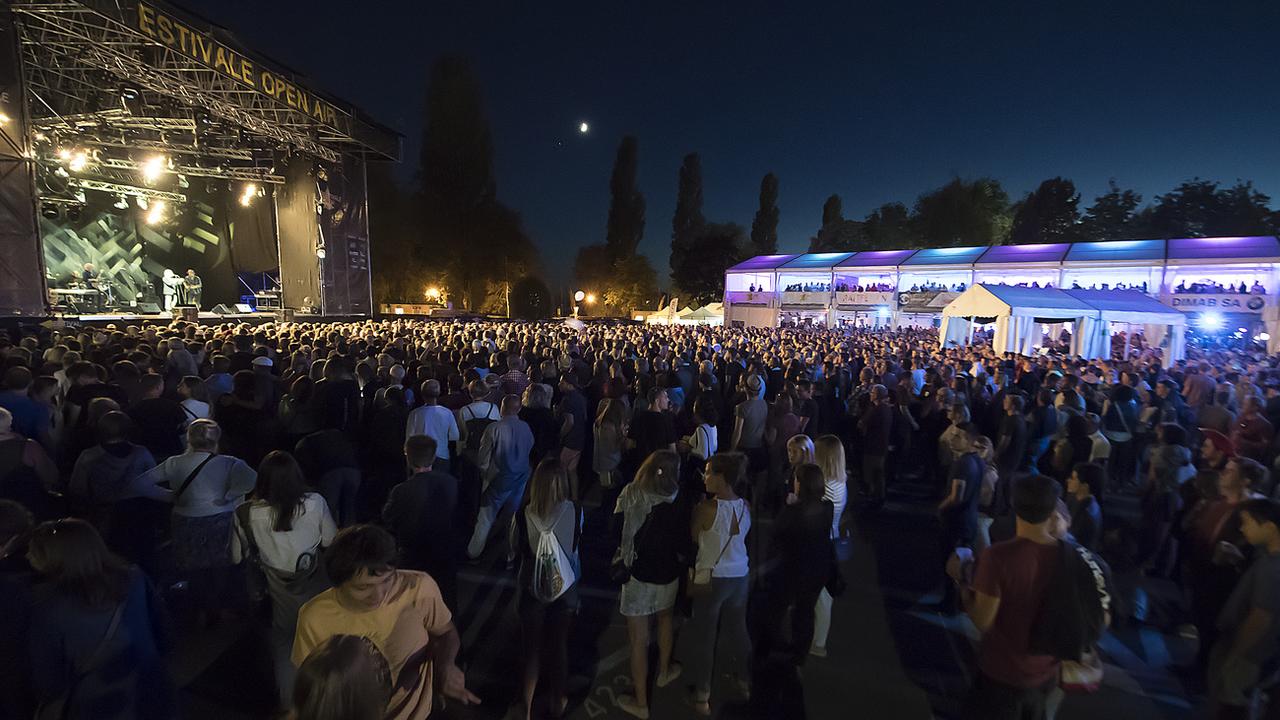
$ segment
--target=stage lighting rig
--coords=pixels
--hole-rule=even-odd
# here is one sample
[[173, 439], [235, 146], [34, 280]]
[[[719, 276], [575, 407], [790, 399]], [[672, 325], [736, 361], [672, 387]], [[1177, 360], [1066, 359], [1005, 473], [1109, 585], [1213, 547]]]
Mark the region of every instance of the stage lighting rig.
[[239, 204], [245, 207], [250, 206], [253, 200], [259, 193], [259, 189], [257, 185], [253, 183], [247, 183], [244, 187], [239, 199]]
[[164, 219], [164, 212], [166, 208], [166, 203], [162, 200], [156, 200], [150, 203], [143, 220], [149, 225], [156, 225]]
[[143, 162], [140, 168], [144, 181], [150, 184], [157, 181], [167, 168], [167, 158], [163, 155], [154, 155]]

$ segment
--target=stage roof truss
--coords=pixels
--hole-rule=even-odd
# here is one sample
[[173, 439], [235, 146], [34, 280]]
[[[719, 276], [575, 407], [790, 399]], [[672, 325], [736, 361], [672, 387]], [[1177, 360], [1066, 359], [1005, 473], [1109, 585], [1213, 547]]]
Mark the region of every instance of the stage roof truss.
[[167, 99], [231, 124], [264, 139], [335, 164], [344, 151], [386, 159], [399, 159], [400, 144], [398, 135], [365, 120], [345, 105], [325, 99], [335, 110], [332, 122], [321, 123], [315, 118], [198, 62], [156, 41], [122, 21], [122, 16], [137, 5], [99, 0], [17, 0], [10, 4], [20, 29], [23, 56], [34, 116], [42, 128], [77, 127], [71, 117], [93, 116], [105, 119], [107, 125], [155, 131], [196, 131], [194, 119], [132, 116], [123, 108], [102, 107], [104, 97], [117, 93], [121, 86], [137, 87], [150, 100]]

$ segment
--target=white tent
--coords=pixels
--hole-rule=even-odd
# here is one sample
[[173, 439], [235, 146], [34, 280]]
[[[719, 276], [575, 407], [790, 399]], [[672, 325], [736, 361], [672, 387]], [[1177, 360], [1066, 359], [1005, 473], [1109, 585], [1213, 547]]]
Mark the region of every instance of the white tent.
[[1170, 328], [1167, 358], [1176, 360], [1185, 357], [1185, 315], [1138, 291], [1093, 291], [978, 284], [971, 287], [944, 308], [940, 336], [943, 346], [966, 344], [971, 336], [973, 324], [996, 323], [993, 348], [997, 353], [1011, 352], [1030, 355], [1041, 335], [1038, 323], [1074, 322], [1071, 353], [1088, 358], [1110, 356], [1110, 336], [1111, 322], [1145, 326], [1150, 340], [1151, 330]]
[[[1176, 360], [1185, 358], [1185, 339], [1186, 315], [1141, 292], [1133, 290], [1063, 290], [1069, 295], [1098, 309], [1100, 313], [1099, 322], [1093, 323], [1086, 320], [1080, 333], [1086, 343], [1079, 354], [1087, 358], [1106, 357], [1111, 354], [1111, 323], [1126, 324], [1126, 337], [1139, 325], [1143, 330], [1143, 334], [1149, 343], [1159, 346], [1167, 336], [1167, 359]], [[1128, 350], [1126, 339], [1125, 355]]]
[[1040, 335], [1038, 322], [1074, 322], [1078, 328], [1083, 319], [1098, 320], [1099, 310], [1057, 289], [977, 284], [970, 287], [943, 309], [940, 337], [944, 347], [951, 342], [958, 345], [966, 344], [971, 336], [973, 325], [995, 322], [996, 330], [992, 348], [998, 353], [1012, 352], [1023, 355], [1030, 355]]

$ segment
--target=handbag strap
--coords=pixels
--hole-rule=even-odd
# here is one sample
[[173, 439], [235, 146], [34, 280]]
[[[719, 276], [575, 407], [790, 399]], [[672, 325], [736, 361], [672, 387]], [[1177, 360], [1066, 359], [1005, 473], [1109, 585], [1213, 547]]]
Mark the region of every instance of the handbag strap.
[[92, 653], [76, 669], [77, 676], [81, 678], [94, 671], [101, 662], [107, 647], [116, 634], [122, 619], [125, 606], [125, 602], [121, 601], [115, 608], [105, 633]]
[[711, 568], [714, 571], [735, 536], [739, 534], [740, 528], [740, 516], [735, 509], [733, 517], [733, 523], [731, 527], [731, 531], [724, 543], [721, 550]]
[[175, 501], [181, 497], [201, 471], [217, 454], [211, 453], [193, 469], [176, 492], [174, 496]]

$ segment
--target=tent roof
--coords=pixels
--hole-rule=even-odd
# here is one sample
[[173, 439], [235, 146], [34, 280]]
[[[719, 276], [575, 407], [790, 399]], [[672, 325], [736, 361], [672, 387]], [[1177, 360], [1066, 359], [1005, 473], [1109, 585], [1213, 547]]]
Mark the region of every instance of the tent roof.
[[1131, 290], [1064, 290], [1065, 293], [1098, 309], [1105, 320], [1120, 322], [1185, 325], [1185, 314], [1139, 291]]
[[796, 254], [783, 254], [781, 255], [764, 255], [751, 258], [729, 268], [726, 272], [756, 271], [765, 270], [773, 270], [790, 261], [798, 257]]
[[1162, 261], [1165, 256], [1165, 240], [1120, 240], [1116, 241], [1073, 243], [1065, 258], [1067, 262], [1100, 262], [1140, 260], [1149, 261]]
[[829, 270], [855, 254], [851, 252], [829, 252], [827, 253], [809, 253], [801, 255], [781, 265], [779, 269], [790, 270], [794, 269], [815, 270]]
[[1046, 244], [1009, 245], [993, 246], [976, 261], [979, 264], [1008, 263], [1053, 263], [1060, 262], [1065, 256], [1070, 246], [1068, 243], [1050, 243]]
[[954, 317], [1026, 316], [1043, 318], [1070, 319], [1081, 317], [1101, 318], [1107, 321], [1180, 325], [1185, 323], [1185, 315], [1138, 291], [1116, 290], [1068, 290], [988, 284], [975, 284], [945, 307], [942, 314]]
[[917, 251], [914, 250], [880, 250], [876, 251], [869, 251], [857, 252], [850, 258], [842, 262], [837, 266], [842, 268], [857, 267], [897, 266]]
[[968, 265], [973, 263], [987, 250], [987, 246], [974, 246], [972, 247], [955, 247], [924, 249], [917, 252], [900, 264], [904, 266], [927, 265]]
[[1171, 260], [1194, 259], [1212, 260], [1254, 258], [1275, 258], [1280, 255], [1280, 242], [1274, 236], [1247, 236], [1241, 237], [1190, 238], [1168, 240], [1167, 245], [1167, 257]]

